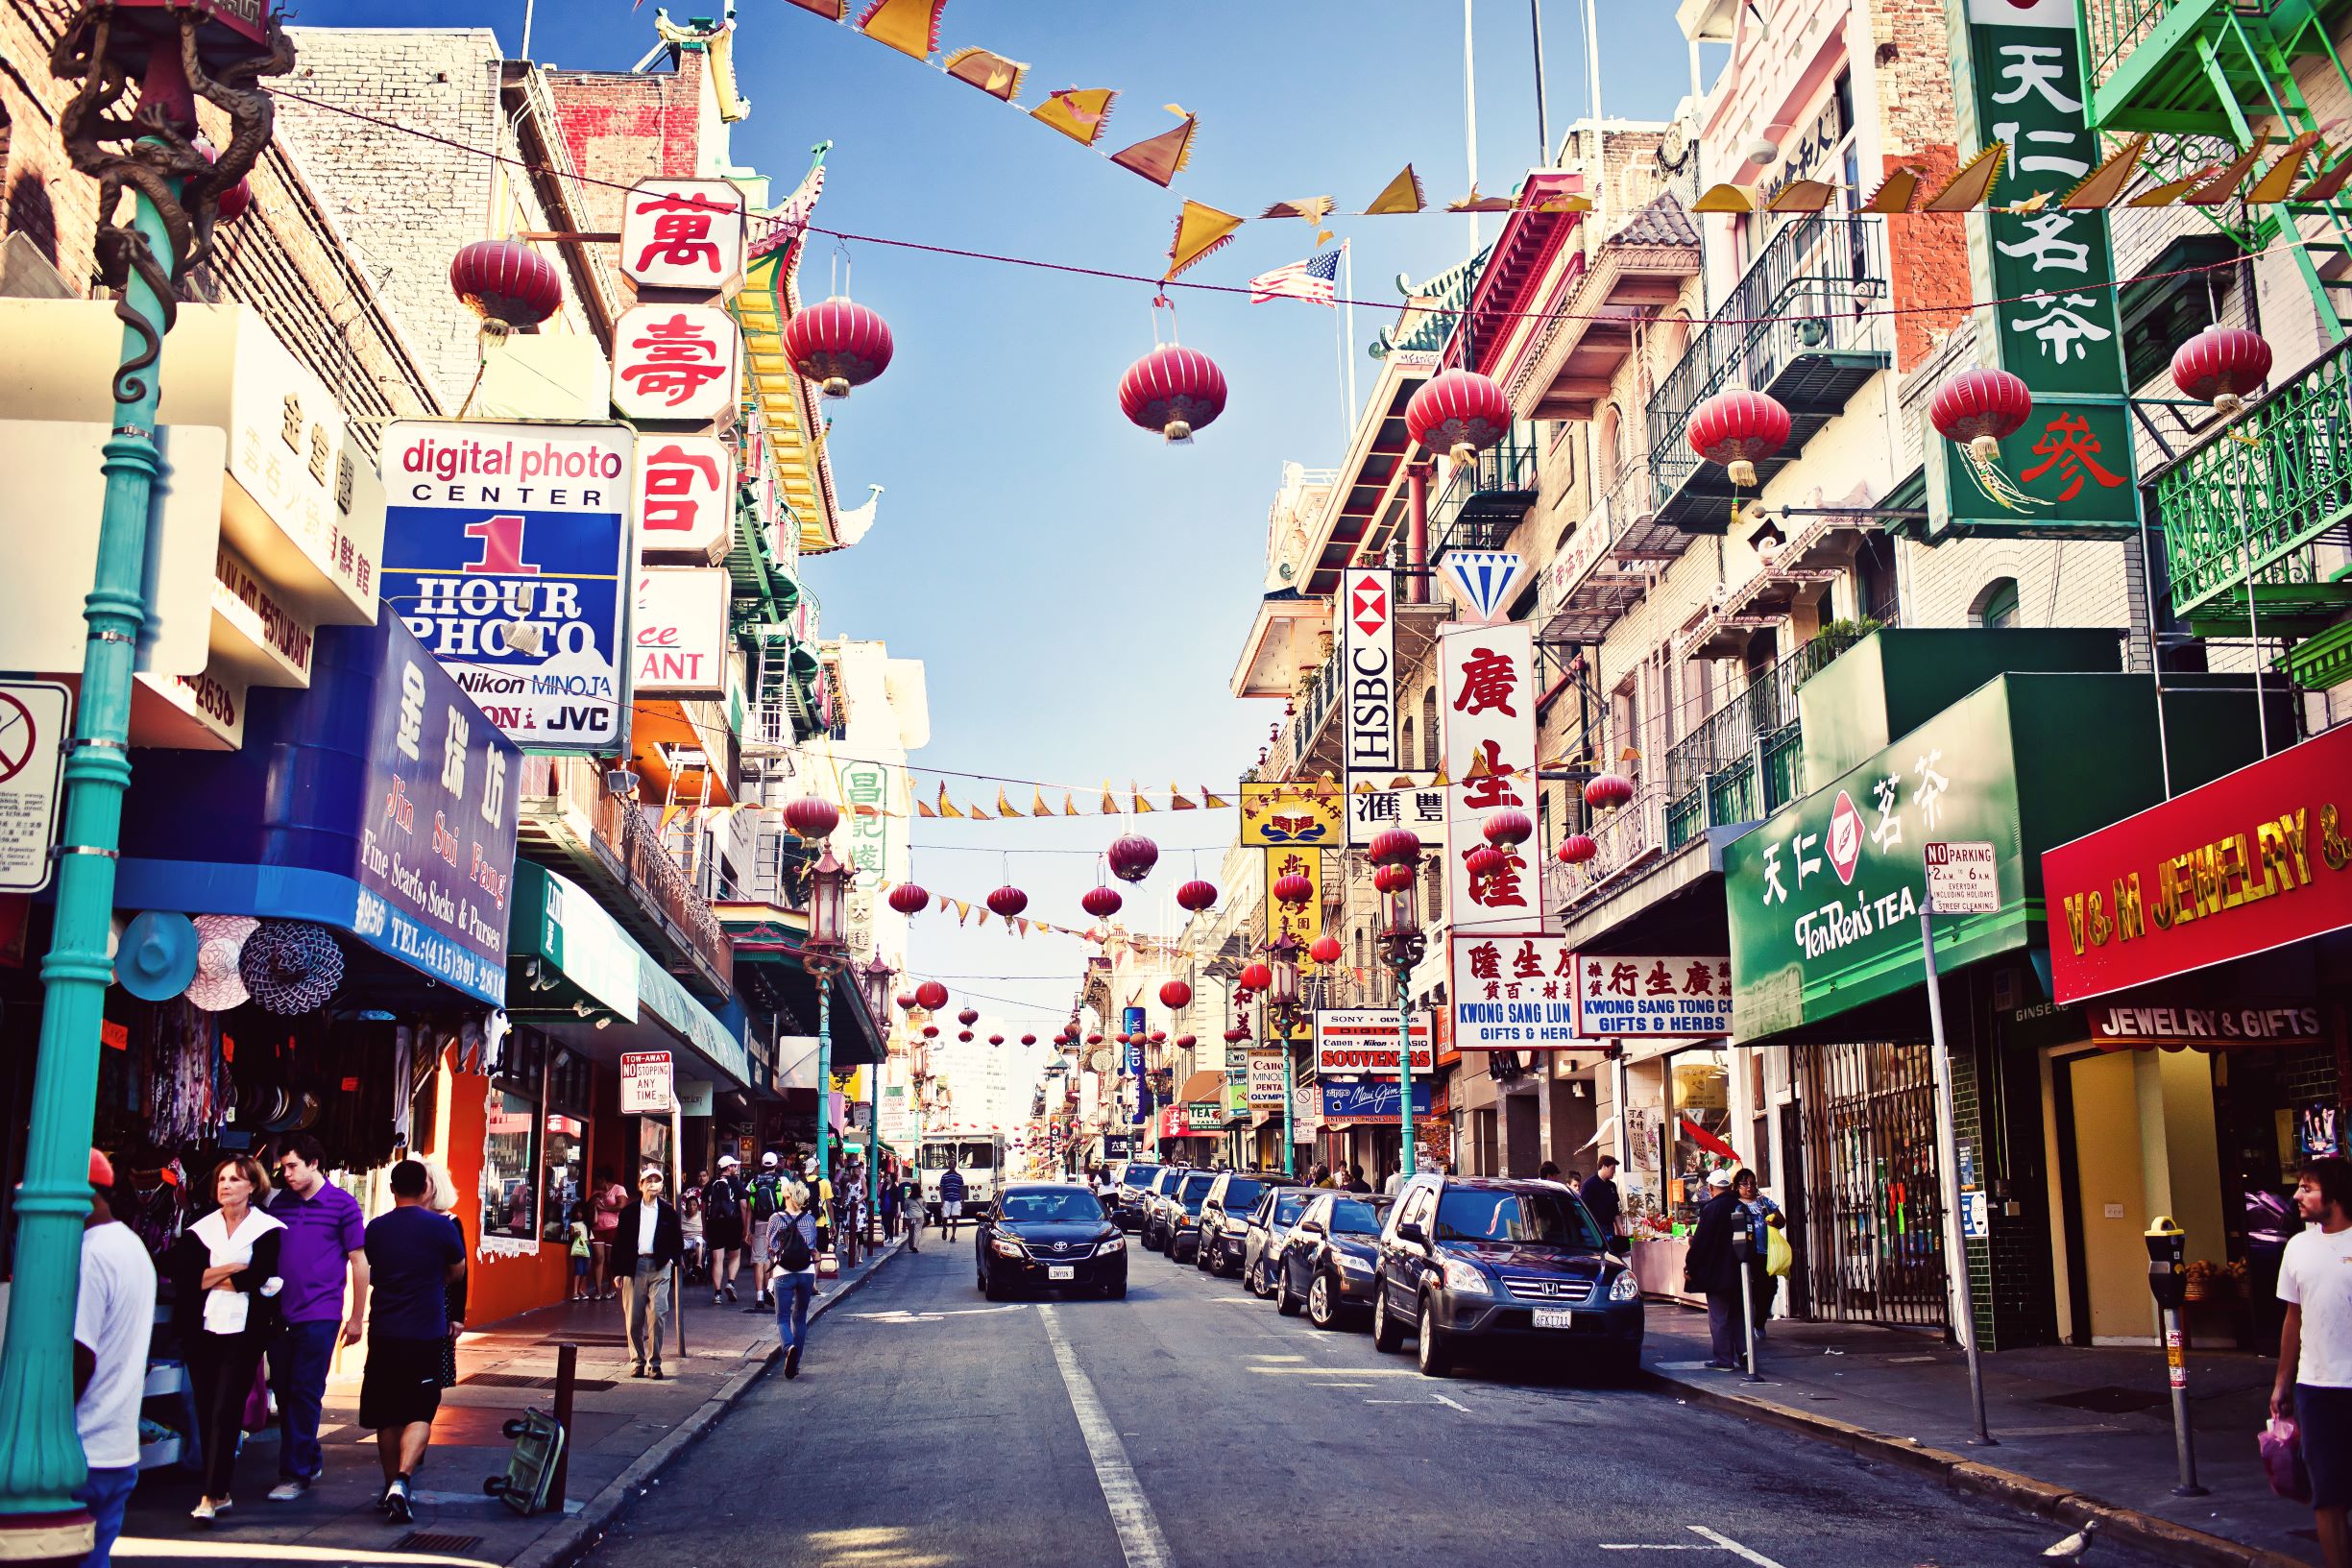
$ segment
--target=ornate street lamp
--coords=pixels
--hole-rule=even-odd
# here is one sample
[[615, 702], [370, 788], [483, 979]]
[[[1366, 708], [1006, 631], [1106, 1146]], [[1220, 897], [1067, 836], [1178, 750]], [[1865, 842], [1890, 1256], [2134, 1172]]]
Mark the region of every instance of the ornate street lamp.
[[1410, 1040], [1411, 1028], [1410, 972], [1424, 956], [1426, 944], [1418, 910], [1418, 844], [1410, 856], [1397, 853], [1375, 871], [1374, 883], [1382, 898], [1381, 926], [1376, 937], [1381, 955], [1395, 977], [1398, 1015], [1401, 1150], [1400, 1170], [1407, 1179], [1416, 1173], [1416, 1140]]
[[882, 1145], [880, 1126], [883, 1072], [888, 1057], [886, 1040], [891, 983], [895, 975], [878, 946], [864, 968], [863, 977], [870, 1013], [885, 1033], [885, 1062], [874, 1064], [869, 1081], [869, 1117], [867, 1161], [867, 1194], [868, 1240], [877, 1246], [883, 1242], [881, 1212], [879, 1203]]
[[830, 1175], [829, 1140], [829, 1109], [831, 1071], [830, 984], [849, 962], [845, 940], [847, 889], [851, 873], [835, 856], [828, 840], [817, 861], [807, 869], [808, 930], [799, 954], [803, 970], [814, 980], [817, 990], [818, 1048], [815, 1154], [820, 1178]]
[[1302, 1011], [1299, 959], [1305, 949], [1295, 933], [1285, 930], [1276, 940], [1260, 948], [1269, 960], [1270, 983], [1267, 990], [1266, 1012], [1274, 1028], [1282, 1055], [1284, 1077], [1283, 1132], [1282, 1146], [1284, 1173], [1294, 1175], [1296, 1159], [1293, 1073], [1289, 1043]]
[[[58, 131], [75, 169], [99, 183], [96, 258], [125, 329], [103, 463], [106, 484], [75, 736], [66, 764], [52, 946], [41, 967], [44, 995], [23, 1179], [15, 1203], [14, 1276], [0, 1363], [0, 1562], [78, 1561], [92, 1548], [92, 1522], [73, 1497], [87, 1474], [75, 1425], [71, 1349], [99, 1059], [122, 797], [132, 779], [126, 745], [134, 655], [149, 614], [142, 590], [152, 490], [162, 464], [156, 443], [162, 340], [177, 319], [177, 290], [188, 269], [206, 258], [223, 198], [242, 181], [271, 139], [274, 104], [257, 80], [292, 69], [294, 53], [265, 0], [82, 0], [49, 59], [51, 74], [79, 85], [58, 117]], [[198, 93], [229, 115], [230, 133], [216, 158], [195, 142]], [[126, 189], [133, 198], [130, 227], [116, 222]]]

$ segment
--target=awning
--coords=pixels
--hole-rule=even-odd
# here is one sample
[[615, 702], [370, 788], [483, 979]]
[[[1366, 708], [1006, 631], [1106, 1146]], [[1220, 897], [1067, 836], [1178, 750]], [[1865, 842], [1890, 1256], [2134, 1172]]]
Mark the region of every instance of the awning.
[[1176, 1101], [1189, 1104], [1210, 1102], [1223, 1103], [1226, 1075], [1220, 1070], [1196, 1071], [1185, 1079], [1178, 1094], [1174, 1097]]
[[[713, 906], [733, 945], [738, 987], [755, 1010], [788, 1012], [794, 1024], [788, 1034], [813, 1034], [817, 1019], [816, 982], [804, 968], [800, 953], [805, 937], [805, 916], [767, 905], [721, 902]], [[875, 1018], [853, 970], [843, 969], [830, 980], [831, 1064], [837, 1072], [887, 1059], [888, 1023]]]

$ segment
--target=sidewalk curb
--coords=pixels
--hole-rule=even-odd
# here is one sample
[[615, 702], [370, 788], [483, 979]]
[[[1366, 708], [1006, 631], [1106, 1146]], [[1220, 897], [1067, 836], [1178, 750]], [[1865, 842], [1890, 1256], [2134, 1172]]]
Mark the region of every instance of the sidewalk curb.
[[2306, 1560], [2229, 1539], [1998, 1467], [1971, 1456], [1921, 1445], [1853, 1424], [1726, 1389], [1682, 1382], [1644, 1367], [1643, 1375], [1654, 1389], [1704, 1406], [1833, 1443], [1860, 1455], [1939, 1479], [1953, 1489], [1995, 1499], [2064, 1524], [2078, 1526], [2096, 1520], [2106, 1538], [2130, 1543], [2172, 1560], [2201, 1568], [2312, 1568]]
[[[632, 1495], [643, 1488], [685, 1449], [700, 1439], [766, 1370], [782, 1359], [782, 1346], [770, 1342], [764, 1354], [747, 1361], [723, 1382], [717, 1391], [682, 1423], [660, 1439], [585, 1504], [580, 1513], [568, 1517], [510, 1562], [509, 1568], [565, 1568], [596, 1541], [624, 1509]], [[857, 1291], [879, 1270], [906, 1249], [903, 1241], [881, 1255], [856, 1278], [811, 1307], [811, 1323]]]

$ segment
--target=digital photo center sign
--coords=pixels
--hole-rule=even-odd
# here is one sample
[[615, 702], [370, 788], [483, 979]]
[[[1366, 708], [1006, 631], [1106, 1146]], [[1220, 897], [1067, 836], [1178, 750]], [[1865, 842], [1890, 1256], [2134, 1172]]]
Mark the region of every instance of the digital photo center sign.
[[627, 638], [632, 581], [629, 515], [634, 434], [627, 426], [413, 421], [388, 425], [381, 455], [387, 507], [382, 592], [385, 601], [500, 730], [526, 752], [610, 754], [623, 745], [628, 713]]

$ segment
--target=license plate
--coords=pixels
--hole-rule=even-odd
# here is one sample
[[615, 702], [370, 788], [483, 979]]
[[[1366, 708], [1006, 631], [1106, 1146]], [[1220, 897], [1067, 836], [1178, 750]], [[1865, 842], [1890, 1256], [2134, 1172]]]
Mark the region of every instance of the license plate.
[[1573, 1327], [1574, 1314], [1570, 1309], [1538, 1307], [1533, 1309], [1533, 1326], [1538, 1329], [1569, 1329]]
[[1075, 1266], [1049, 1266], [1047, 1272], [1050, 1281], [1069, 1281], [1075, 1278]]

